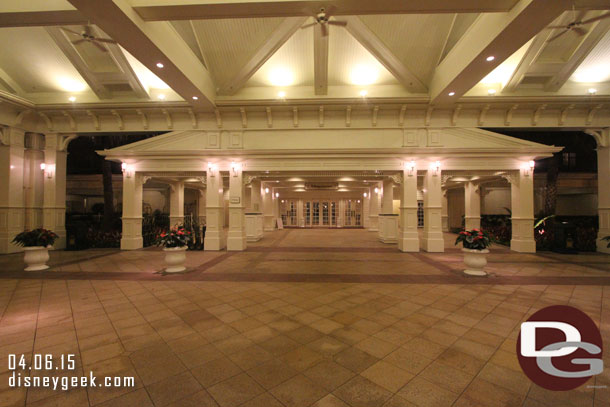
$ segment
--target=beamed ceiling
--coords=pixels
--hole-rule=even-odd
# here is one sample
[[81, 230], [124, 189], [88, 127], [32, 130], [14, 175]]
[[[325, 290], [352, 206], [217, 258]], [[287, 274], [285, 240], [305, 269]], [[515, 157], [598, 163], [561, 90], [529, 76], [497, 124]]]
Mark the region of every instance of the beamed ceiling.
[[[133, 106], [152, 108], [159, 106], [181, 106], [199, 111], [210, 111], [223, 106], [265, 106], [271, 103], [338, 104], [362, 99], [379, 103], [422, 103], [438, 106], [449, 106], [470, 101], [523, 103], [588, 102], [594, 105], [610, 102], [610, 18], [598, 18], [610, 12], [610, 0], [331, 0], [327, 1], [257, 0], [7, 0], [0, 3], [0, 99], [6, 103], [20, 104], [31, 109], [109, 109]], [[315, 17], [324, 7], [334, 25], [317, 25]], [[96, 43], [80, 40], [82, 31], [99, 38], [117, 41]], [[563, 33], [563, 25], [592, 19], [596, 20]]]

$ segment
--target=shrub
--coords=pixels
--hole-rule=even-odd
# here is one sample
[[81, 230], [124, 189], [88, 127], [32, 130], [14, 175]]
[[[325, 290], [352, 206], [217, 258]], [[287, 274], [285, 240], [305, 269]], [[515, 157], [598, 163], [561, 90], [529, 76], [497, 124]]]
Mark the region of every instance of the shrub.
[[25, 231], [20, 233], [14, 238], [12, 242], [20, 246], [27, 247], [36, 247], [41, 246], [45, 247], [52, 246], [56, 240], [59, 236], [50, 230], [42, 228], [38, 228], [30, 231]]
[[455, 242], [455, 246], [456, 245], [461, 242], [463, 243], [463, 247], [467, 249], [479, 250], [483, 250], [492, 245], [492, 241], [488, 233], [482, 230], [478, 229], [474, 229], [470, 231], [464, 230], [460, 232]]

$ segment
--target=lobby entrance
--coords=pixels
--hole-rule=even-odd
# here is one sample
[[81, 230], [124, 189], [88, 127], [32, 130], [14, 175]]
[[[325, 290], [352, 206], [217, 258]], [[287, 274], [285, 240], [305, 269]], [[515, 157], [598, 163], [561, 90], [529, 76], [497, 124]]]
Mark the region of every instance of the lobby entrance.
[[280, 200], [280, 214], [284, 227], [321, 228], [352, 227], [363, 227], [363, 209], [362, 200], [358, 199], [331, 199], [320, 198], [316, 199], [284, 199]]

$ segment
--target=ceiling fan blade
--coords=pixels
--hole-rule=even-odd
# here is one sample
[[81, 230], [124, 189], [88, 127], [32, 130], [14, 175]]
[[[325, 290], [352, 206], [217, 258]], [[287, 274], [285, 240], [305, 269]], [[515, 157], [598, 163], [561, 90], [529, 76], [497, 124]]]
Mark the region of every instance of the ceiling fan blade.
[[547, 29], [555, 29], [566, 28], [566, 26], [564, 25], [558, 25], [554, 26], [549, 26], [545, 28]]
[[609, 13], [605, 13], [593, 18], [588, 19], [580, 22], [580, 24], [587, 24], [604, 19], [609, 18], [610, 18], [610, 11]]
[[83, 39], [79, 39], [81, 40], [75, 40], [70, 42], [75, 45], [76, 45], [81, 43], [87, 40]]
[[85, 25], [84, 27], [84, 31], [86, 35], [91, 36], [92, 36], [91, 29], [92, 28], [88, 25]]
[[331, 25], [340, 26], [344, 27], [348, 24], [347, 23], [346, 21], [329, 21], [328, 24]]
[[314, 22], [313, 23], [307, 24], [304, 25], [299, 28], [304, 29], [305, 29], [316, 25], [318, 23]]
[[76, 35], [81, 36], [81, 34], [77, 32], [70, 29], [64, 27], [60, 27], [60, 29], [66, 32]]
[[97, 38], [97, 37], [92, 40], [99, 42], [106, 43], [116, 44], [117, 42], [115, 40], [103, 38]]
[[587, 34], [587, 30], [583, 28], [579, 27], [574, 28], [572, 30], [580, 36], [585, 36], [583, 35]]
[[563, 35], [569, 31], [569, 29], [565, 29], [565, 30], [554, 36], [547, 41], [547, 42], [551, 42], [555, 40]]
[[97, 48], [103, 52], [107, 52], [106, 48], [104, 47], [96, 41], [91, 41]]

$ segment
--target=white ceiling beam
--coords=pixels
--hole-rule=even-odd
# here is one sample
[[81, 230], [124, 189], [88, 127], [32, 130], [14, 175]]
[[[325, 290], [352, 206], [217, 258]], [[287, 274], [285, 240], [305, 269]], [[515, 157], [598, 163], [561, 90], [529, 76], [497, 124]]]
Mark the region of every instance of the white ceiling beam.
[[[80, 11], [156, 75], [195, 108], [209, 110], [214, 107], [215, 99], [215, 86], [210, 74], [192, 51], [171, 26], [169, 22], [150, 23], [143, 21], [125, 0], [68, 0]], [[159, 62], [164, 65], [163, 70], [156, 67]], [[197, 101], [191, 98], [197, 96]]]
[[561, 88], [572, 75], [584, 60], [606, 34], [610, 28], [610, 19], [606, 19], [597, 22], [589, 31], [565, 64], [563, 66], [547, 83], [544, 88], [546, 91], [555, 92]]
[[[455, 102], [464, 94], [515, 52], [535, 35], [560, 15], [571, 4], [566, 0], [521, 0], [508, 12], [504, 13], [482, 14], [438, 66], [430, 83], [430, 99], [433, 104], [450, 104]], [[486, 58], [492, 55], [496, 58], [492, 61], [487, 63]], [[449, 96], [449, 92], [454, 92], [454, 96]]]
[[413, 93], [423, 93], [427, 92], [426, 86], [402, 64], [402, 63], [385, 45], [357, 16], [349, 16], [342, 19], [347, 22], [346, 28], [351, 35], [366, 49], [408, 90]]
[[315, 95], [327, 95], [328, 87], [328, 67], [329, 37], [328, 35], [324, 36], [321, 28], [317, 25], [313, 27], [314, 45], [314, 77]]
[[25, 1], [3, 1], [0, 5], [0, 27], [14, 27], [37, 26], [62, 25], [78, 25], [87, 23], [87, 18], [79, 11], [64, 0], [29, 0]]
[[304, 17], [291, 17], [285, 19], [274, 31], [258, 50], [254, 54], [250, 59], [231, 80], [221, 86], [218, 94], [229, 95], [234, 95], [256, 72], [303, 24], [307, 19]]

